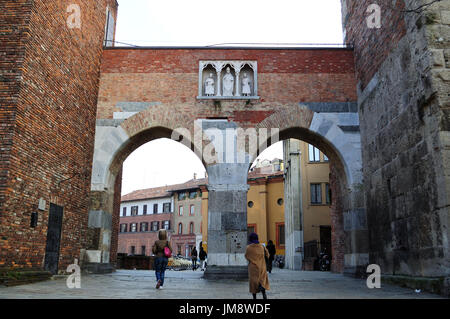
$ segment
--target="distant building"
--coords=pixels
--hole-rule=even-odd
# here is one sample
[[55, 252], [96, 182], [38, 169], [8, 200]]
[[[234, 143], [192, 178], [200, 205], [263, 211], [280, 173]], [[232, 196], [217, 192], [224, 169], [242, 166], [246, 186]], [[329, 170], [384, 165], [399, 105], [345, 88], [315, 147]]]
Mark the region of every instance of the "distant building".
[[[195, 178], [185, 183], [171, 186], [171, 190], [174, 198], [173, 233], [171, 240], [172, 247], [175, 254], [189, 257], [194, 246], [199, 250], [199, 245], [202, 240], [202, 191], [200, 187], [202, 185], [206, 185], [206, 179], [197, 179]], [[207, 214], [207, 210], [205, 210], [205, 214]]]
[[121, 197], [120, 214], [120, 218], [118, 248], [118, 253], [125, 253], [128, 255], [146, 255], [148, 256], [152, 254], [151, 249], [154, 243], [157, 239], [157, 231], [162, 228], [167, 229], [170, 234], [174, 230], [172, 226], [174, 202], [172, 194], [169, 190], [168, 186], [153, 188], [135, 191]]
[[267, 173], [267, 174], [276, 172], [283, 171], [284, 167], [284, 163], [282, 159], [274, 158], [273, 160], [263, 159], [264, 160], [257, 159], [255, 164], [250, 170], [250, 172], [254, 171], [258, 171], [260, 173]]
[[[311, 268], [318, 251], [326, 247], [331, 252], [331, 220], [330, 216], [331, 194], [329, 183], [329, 171], [328, 158], [314, 146], [298, 140], [284, 141], [284, 155], [286, 162], [280, 159], [258, 161], [248, 174], [249, 190], [247, 194], [247, 231], [258, 233], [260, 242], [267, 243], [270, 239], [276, 245], [276, 255], [286, 255], [286, 266], [293, 269]], [[185, 183], [137, 191], [122, 197], [119, 242], [119, 253], [136, 254], [151, 254], [150, 250], [156, 238], [156, 231], [160, 228], [168, 228], [174, 254], [189, 257], [194, 246], [199, 249], [200, 241], [207, 250], [208, 216], [208, 201], [207, 178], [199, 179], [195, 178]]]

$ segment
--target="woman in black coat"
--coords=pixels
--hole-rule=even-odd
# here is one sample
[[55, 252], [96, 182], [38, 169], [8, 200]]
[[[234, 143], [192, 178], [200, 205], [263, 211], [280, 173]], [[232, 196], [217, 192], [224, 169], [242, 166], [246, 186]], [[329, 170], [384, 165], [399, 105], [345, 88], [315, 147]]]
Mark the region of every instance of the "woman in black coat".
[[272, 267], [273, 261], [275, 257], [276, 251], [275, 245], [273, 244], [272, 240], [269, 240], [268, 243], [267, 247], [266, 247], [269, 253], [269, 258], [267, 264], [267, 269], [270, 274], [272, 270]]

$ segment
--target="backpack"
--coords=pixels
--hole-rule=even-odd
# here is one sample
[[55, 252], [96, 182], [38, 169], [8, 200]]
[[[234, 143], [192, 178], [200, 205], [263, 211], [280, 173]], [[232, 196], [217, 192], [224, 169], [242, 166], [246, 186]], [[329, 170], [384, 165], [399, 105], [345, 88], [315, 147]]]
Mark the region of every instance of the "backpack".
[[172, 253], [169, 247], [168, 246], [168, 242], [167, 240], [166, 247], [164, 247], [164, 256], [168, 258], [170, 258], [172, 255]]

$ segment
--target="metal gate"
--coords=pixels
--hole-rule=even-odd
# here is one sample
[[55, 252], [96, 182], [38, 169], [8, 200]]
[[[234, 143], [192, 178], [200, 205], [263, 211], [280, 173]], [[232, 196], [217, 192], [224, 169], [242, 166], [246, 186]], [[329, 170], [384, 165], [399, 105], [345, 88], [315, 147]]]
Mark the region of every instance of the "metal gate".
[[58, 268], [59, 255], [62, 224], [63, 214], [63, 207], [56, 205], [51, 203], [49, 216], [47, 237], [45, 258], [44, 265], [44, 269], [49, 271], [53, 274], [57, 274]]

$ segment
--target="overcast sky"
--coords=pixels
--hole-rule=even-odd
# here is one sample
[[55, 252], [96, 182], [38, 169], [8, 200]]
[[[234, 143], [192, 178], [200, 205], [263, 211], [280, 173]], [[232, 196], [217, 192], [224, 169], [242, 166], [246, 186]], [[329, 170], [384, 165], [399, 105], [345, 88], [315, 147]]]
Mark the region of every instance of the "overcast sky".
[[[213, 0], [119, 0], [119, 11], [117, 24], [116, 41], [139, 46], [152, 46], [159, 45], [168, 46], [191, 45], [196, 46], [228, 44], [256, 44], [261, 45], [284, 44], [339, 44], [343, 41], [341, 21], [341, 11], [340, 0], [229, 0], [225, 1]], [[124, 163], [122, 195], [138, 189], [181, 183], [192, 178], [194, 173], [199, 177], [204, 177], [205, 169], [200, 161], [193, 152], [180, 143], [165, 139], [150, 142], [142, 146], [130, 155]], [[282, 142], [264, 151], [259, 157], [271, 159], [275, 157], [282, 158]]]

